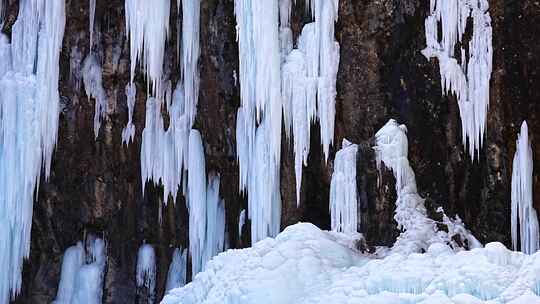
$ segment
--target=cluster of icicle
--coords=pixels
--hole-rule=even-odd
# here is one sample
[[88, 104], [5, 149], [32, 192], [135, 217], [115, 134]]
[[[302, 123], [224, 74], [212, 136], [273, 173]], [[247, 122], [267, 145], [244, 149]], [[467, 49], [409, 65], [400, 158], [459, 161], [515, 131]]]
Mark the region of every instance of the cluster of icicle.
[[[462, 124], [463, 141], [464, 147], [468, 141], [470, 157], [475, 158], [475, 153], [479, 153], [482, 144], [489, 104], [489, 93], [493, 54], [492, 43], [492, 34], [491, 19], [488, 11], [489, 5], [488, 0], [430, 0], [430, 14], [425, 21], [425, 30], [427, 46], [421, 53], [427, 58], [437, 58], [439, 63], [443, 94], [451, 93], [456, 96], [459, 107]], [[472, 18], [472, 36], [466, 48], [464, 38], [468, 17]], [[438, 23], [442, 29], [441, 39], [438, 38]], [[454, 50], [458, 45], [462, 51], [458, 54], [454, 54]]]
[[105, 91], [103, 87], [102, 78], [102, 69], [100, 64], [94, 54], [89, 53], [83, 62], [82, 71], [83, 82], [85, 89], [86, 95], [95, 99], [94, 129], [95, 138], [98, 137], [102, 120], [104, 119], [107, 112], [107, 100]]
[[45, 178], [49, 177], [52, 155], [57, 140], [59, 109], [59, 94], [58, 90], [59, 70], [59, 60], [65, 24], [65, 0], [22, 0], [19, 4], [18, 18], [12, 29], [11, 44], [6, 36], [0, 33], [0, 270], [0, 303], [7, 303], [19, 293], [21, 286], [21, 273], [23, 261], [29, 255], [34, 194], [39, 183], [42, 167], [45, 172]]
[[56, 298], [52, 304], [68, 304], [75, 303], [98, 304], [102, 303], [103, 285], [106, 263], [106, 246], [104, 240], [97, 238], [89, 238], [85, 243], [85, 247], [81, 241], [66, 250], [63, 256], [61, 274]]
[[310, 140], [310, 126], [317, 116], [321, 127], [321, 140], [326, 158], [328, 158], [329, 148], [333, 142], [337, 69], [339, 62], [339, 47], [334, 37], [334, 24], [337, 19], [338, 1], [312, 1], [310, 6], [315, 21], [306, 25], [298, 42], [298, 48], [293, 50], [292, 32], [289, 26], [292, 1], [288, 0], [257, 1], [251, 0], [235, 0], [235, 10], [237, 25], [237, 38], [239, 46], [241, 106], [238, 110], [236, 134], [240, 177], [240, 192], [248, 191], [248, 215], [251, 220], [252, 242], [256, 242], [268, 236], [274, 236], [279, 232], [281, 204], [280, 189], [281, 126], [283, 117], [286, 132], [289, 138], [291, 129], [294, 140], [297, 203], [299, 203], [302, 174], [302, 168], [307, 162]]
[[432, 243], [446, 243], [458, 250], [460, 246], [454, 240], [454, 235], [459, 235], [462, 240], [467, 241], [469, 248], [482, 247], [479, 242], [464, 226], [458, 216], [453, 220], [444, 214], [442, 208], [437, 211], [443, 214], [443, 222], [448, 228], [448, 232], [444, 232], [437, 229], [437, 222], [428, 218], [423, 198], [418, 194], [414, 172], [408, 161], [408, 146], [407, 129], [405, 125], [399, 125], [395, 120], [391, 119], [375, 134], [376, 144], [374, 148], [376, 153], [377, 167], [381, 171], [381, 162], [394, 173], [397, 197], [396, 209], [394, 218], [402, 232], [393, 247], [394, 251], [406, 253], [426, 251]]
[[525, 121], [521, 124], [521, 130], [516, 143], [516, 151], [513, 160], [513, 165], [511, 189], [511, 232], [513, 249], [518, 251], [518, 239], [520, 245], [519, 249], [526, 254], [532, 254], [536, 252], [540, 249], [540, 244], [539, 225], [536, 211], [533, 207], [533, 162], [532, 151], [528, 136], [528, 127]]
[[157, 269], [156, 268], [156, 256], [155, 251], [152, 245], [148, 244], [144, 244], [138, 249], [136, 272], [136, 277], [137, 293], [141, 299], [146, 295], [145, 303], [151, 304], [155, 303], [156, 291], [155, 293]]
[[330, 200], [331, 230], [334, 231], [348, 233], [356, 233], [358, 224], [358, 213], [357, 209], [358, 203], [358, 198], [356, 176], [356, 165], [358, 149], [358, 145], [352, 143], [344, 139], [341, 150], [336, 153], [334, 164], [334, 170], [331, 181], [330, 190]]

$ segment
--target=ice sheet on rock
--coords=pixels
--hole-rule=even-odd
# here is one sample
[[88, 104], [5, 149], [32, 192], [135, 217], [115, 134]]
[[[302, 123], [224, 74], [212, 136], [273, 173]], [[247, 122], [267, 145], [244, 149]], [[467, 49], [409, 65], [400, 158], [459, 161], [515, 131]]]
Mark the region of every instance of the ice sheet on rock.
[[61, 275], [56, 299], [52, 304], [66, 304], [77, 303], [100, 304], [102, 301], [103, 290], [103, 285], [106, 263], [106, 247], [105, 242], [101, 239], [90, 236], [86, 242], [85, 246], [80, 242], [66, 250], [63, 257]]
[[83, 55], [78, 48], [77, 45], [73, 45], [70, 52], [70, 82], [74, 87], [75, 92], [79, 92], [81, 85], [82, 77], [82, 73], [81, 68], [82, 70]]
[[[488, 11], [489, 7], [488, 0], [458, 0], [454, 1], [438, 0], [430, 0], [430, 14], [425, 21], [425, 31], [427, 46], [421, 53], [427, 58], [438, 58], [439, 64], [443, 94], [452, 94], [456, 96], [459, 106], [462, 125], [463, 145], [468, 145], [470, 157], [474, 159], [482, 145], [489, 102], [489, 93], [493, 54], [491, 18]], [[468, 42], [463, 39], [467, 26], [467, 18], [472, 18], [472, 36]], [[457, 45], [461, 45], [461, 51], [458, 55], [453, 53]], [[441, 39], [438, 34], [439, 24], [441, 29]]]
[[170, 1], [166, 0], [144, 1], [146, 0], [125, 0], [126, 24], [126, 28], [130, 41], [130, 67], [131, 75], [130, 82], [133, 83], [137, 62], [140, 61], [143, 68], [152, 85], [152, 92], [156, 95], [161, 92], [160, 84], [161, 86], [165, 48], [165, 44], [169, 29]]
[[[437, 243], [454, 244], [451, 234], [437, 229], [437, 222], [428, 218], [423, 198], [418, 194], [414, 172], [408, 161], [408, 146], [407, 129], [405, 125], [399, 125], [395, 120], [391, 119], [375, 134], [376, 143], [375, 150], [378, 169], [381, 170], [381, 162], [394, 173], [397, 197], [396, 206], [394, 218], [402, 232], [394, 245], [393, 250], [404, 253], [419, 252], [428, 248], [432, 244]], [[462, 239], [467, 239], [470, 249], [481, 245], [472, 234], [464, 228], [459, 218], [453, 220], [442, 214], [448, 228], [461, 228], [450, 230], [459, 234]]]
[[175, 248], [169, 268], [167, 278], [165, 291], [168, 292], [173, 289], [185, 286], [186, 280], [187, 258], [187, 249], [182, 250], [181, 248]]
[[214, 258], [208, 265], [206, 271], [201, 273], [189, 284], [182, 288], [173, 290], [162, 300], [164, 304], [257, 303], [267, 304], [294, 303], [316, 304], [321, 303], [352, 303], [377, 304], [398, 303], [402, 304], [421, 303], [484, 304], [515, 303], [536, 303], [523, 301], [527, 299], [536, 300], [537, 283], [540, 278], [540, 254], [528, 255], [510, 251], [499, 243], [490, 243], [484, 248], [455, 252], [448, 246], [441, 243], [432, 244], [424, 254], [403, 254], [394, 252], [382, 259], [360, 254], [354, 247], [355, 238], [341, 233], [324, 232], [310, 224], [298, 224], [288, 227], [274, 239], [266, 239], [247, 249], [228, 251]]
[[36, 0], [29, 0], [20, 2], [18, 17], [12, 28], [10, 45], [5, 36], [0, 35], [0, 182], [0, 252], [0, 303], [7, 303], [19, 293], [21, 286], [21, 275], [23, 260], [29, 255], [34, 195], [37, 190], [43, 168], [45, 180], [49, 177], [53, 151], [55, 147], [58, 129], [59, 103], [58, 83], [59, 77], [59, 60], [65, 24], [65, 5], [63, 0], [40, 1]]
[[330, 203], [331, 225], [332, 231], [351, 233], [357, 232], [358, 222], [358, 198], [356, 176], [356, 163], [358, 150], [358, 146], [344, 139], [341, 150], [337, 151], [334, 163], [334, 170], [331, 181], [330, 190]]
[[157, 269], [156, 271], [156, 255], [153, 246], [149, 244], [144, 244], [139, 247], [137, 258], [136, 277], [137, 293], [141, 295], [145, 293], [141, 292], [144, 288], [147, 292], [146, 295], [147, 296], [146, 303], [154, 303], [156, 295], [155, 293]]
[[539, 250], [540, 235], [537, 214], [533, 206], [533, 155], [531, 146], [528, 135], [528, 127], [525, 120], [521, 126], [521, 130], [516, 143], [516, 151], [513, 160], [512, 180], [511, 189], [511, 232], [513, 249], [518, 251], [518, 239], [520, 244], [519, 248], [523, 253], [532, 254]]
[[207, 215], [206, 204], [207, 203], [206, 172], [204, 149], [200, 132], [194, 129], [190, 131], [189, 139], [188, 166], [187, 204], [189, 215], [189, 251], [192, 263], [192, 274], [195, 275], [201, 271], [203, 263], [203, 255], [204, 251], [206, 230], [207, 224], [206, 220]]
[[133, 115], [136, 99], [136, 85], [133, 83], [127, 83], [125, 90], [126, 98], [128, 109], [128, 121], [126, 126], [122, 132], [122, 143], [129, 145], [130, 142], [133, 142], [135, 134], [135, 126], [132, 121]]
[[242, 233], [243, 227], [245, 223], [246, 219], [246, 211], [244, 208], [240, 213], [239, 217], [238, 226], [238, 238], [241, 239], [242, 237]]
[[94, 129], [95, 138], [97, 139], [102, 120], [105, 118], [107, 111], [107, 98], [102, 81], [102, 68], [96, 57], [91, 53], [89, 53], [83, 63], [82, 71], [83, 81], [85, 87], [85, 91], [88, 98], [95, 98]]

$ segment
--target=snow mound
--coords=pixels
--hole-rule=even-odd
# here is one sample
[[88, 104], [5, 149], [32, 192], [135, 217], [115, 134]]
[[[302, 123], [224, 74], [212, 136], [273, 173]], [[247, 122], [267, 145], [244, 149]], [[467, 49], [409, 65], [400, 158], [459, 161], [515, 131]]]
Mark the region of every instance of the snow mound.
[[484, 248], [455, 252], [448, 246], [440, 243], [432, 244], [424, 254], [413, 253], [408, 255], [394, 252], [383, 258], [362, 254], [354, 247], [361, 235], [347, 235], [340, 233], [323, 231], [308, 223], [300, 223], [287, 228], [274, 239], [268, 238], [257, 243], [251, 248], [228, 251], [220, 254], [208, 263], [205, 271], [198, 274], [191, 283], [182, 288], [171, 290], [161, 302], [165, 304], [218, 303], [232, 304], [329, 303], [364, 303], [368, 304], [387, 303], [407, 304], [416, 303], [458, 304], [481, 303], [540, 303], [540, 298], [537, 294], [540, 290], [540, 254], [528, 255], [508, 250], [501, 243], [490, 243]]

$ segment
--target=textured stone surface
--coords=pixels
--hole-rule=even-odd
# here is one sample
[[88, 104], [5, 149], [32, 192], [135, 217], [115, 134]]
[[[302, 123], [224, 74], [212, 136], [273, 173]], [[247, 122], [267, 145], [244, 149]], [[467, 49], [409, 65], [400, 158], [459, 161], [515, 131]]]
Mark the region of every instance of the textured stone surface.
[[[362, 217], [360, 228], [371, 245], [390, 245], [397, 234], [392, 217], [395, 197], [392, 174], [376, 172], [371, 137], [390, 117], [408, 125], [409, 134], [409, 157], [417, 178], [419, 192], [431, 207], [443, 206], [448, 214], [458, 214], [481, 241], [501, 241], [509, 245], [511, 165], [516, 136], [522, 120], [528, 119], [535, 160], [535, 207], [540, 208], [540, 68], [540, 4], [533, 0], [510, 1], [489, 0], [493, 23], [494, 63], [487, 131], [479, 160], [472, 162], [462, 146], [459, 114], [455, 98], [442, 96], [437, 62], [425, 60], [419, 51], [425, 46], [424, 21], [429, 5], [428, 0], [340, 0], [340, 18], [336, 27], [336, 37], [341, 46], [334, 153], [344, 137], [361, 145], [358, 166]], [[69, 76], [71, 47], [77, 45], [84, 56], [88, 51], [88, 1], [67, 0], [67, 22], [61, 61], [61, 95], [64, 108], [60, 116], [59, 137], [50, 181], [42, 182], [34, 209], [31, 258], [25, 265], [23, 293], [18, 303], [49, 303], [55, 297], [63, 251], [90, 232], [107, 239], [108, 262], [104, 290], [104, 303], [140, 303], [135, 294], [135, 266], [137, 249], [144, 240], [155, 245], [158, 261], [158, 299], [162, 295], [173, 246], [187, 246], [187, 212], [183, 198], [164, 206], [161, 190], [148, 184], [144, 196], [141, 190], [139, 153], [145, 112], [146, 84], [141, 72], [136, 77], [138, 92], [134, 118], [136, 129], [135, 143], [127, 147], [121, 145], [121, 131], [127, 121], [127, 108], [124, 88], [129, 78], [129, 45], [125, 35], [123, 0], [97, 0], [95, 44], [93, 50], [102, 60], [109, 110], [96, 141], [93, 134], [94, 101], [87, 99], [82, 89], [77, 91]], [[247, 207], [246, 199], [238, 194], [238, 170], [235, 153], [235, 118], [239, 100], [239, 89], [233, 74], [238, 71], [238, 61], [233, 0], [203, 0], [201, 8], [201, 90], [195, 127], [201, 131], [205, 147], [207, 170], [221, 173], [221, 192], [225, 200], [230, 243], [234, 247], [249, 246], [249, 223], [245, 226], [243, 240], [237, 240], [237, 221], [240, 210]], [[310, 221], [322, 228], [329, 228], [328, 197], [333, 155], [327, 164], [321, 154], [318, 126], [313, 126], [309, 165], [304, 171], [300, 208], [296, 208], [293, 151], [284, 138], [281, 181], [283, 201], [282, 226], [301, 221]], [[176, 53], [177, 19], [176, 1], [171, 2], [171, 31], [167, 45], [165, 73], [173, 82], [179, 78], [179, 65]], [[295, 37], [308, 17], [304, 9], [304, 1], [298, 0], [292, 20]], [[18, 1], [10, 1], [4, 32], [8, 33], [17, 13]], [[112, 55], [115, 48], [122, 50], [120, 60], [116, 64]], [[161, 209], [163, 213], [161, 225], [158, 216]]]

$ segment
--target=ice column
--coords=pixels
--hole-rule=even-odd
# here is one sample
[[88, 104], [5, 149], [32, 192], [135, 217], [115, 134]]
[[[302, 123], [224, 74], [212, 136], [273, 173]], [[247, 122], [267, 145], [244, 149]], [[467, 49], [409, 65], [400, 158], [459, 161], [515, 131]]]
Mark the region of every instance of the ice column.
[[58, 81], [59, 77], [59, 59], [65, 24], [65, 5], [64, 0], [41, 1], [37, 0], [20, 1], [18, 18], [12, 28], [11, 45], [5, 36], [0, 33], [0, 261], [0, 303], [7, 303], [19, 293], [21, 286], [21, 272], [24, 258], [28, 257], [30, 249], [30, 239], [34, 194], [38, 185], [42, 168], [46, 179], [49, 175], [53, 151], [56, 143], [58, 127], [59, 107]]
[[206, 206], [207, 200], [206, 195], [207, 191], [206, 186], [206, 174], [204, 150], [200, 133], [196, 130], [191, 130], [189, 137], [188, 168], [188, 179], [187, 200], [189, 215], [189, 250], [192, 262], [192, 273], [195, 275], [202, 270], [205, 241], [206, 229], [207, 224], [206, 219]]
[[95, 56], [91, 52], [85, 59], [83, 63], [82, 74], [83, 72], [83, 82], [85, 87], [85, 91], [88, 98], [93, 97], [95, 100], [94, 129], [95, 138], [98, 137], [102, 120], [104, 119], [107, 112], [107, 100], [105, 91], [102, 82], [102, 69]]
[[281, 89], [281, 49], [279, 29], [279, 0], [264, 1], [238, 0], [234, 2], [237, 22], [237, 35], [239, 46], [240, 68], [241, 101], [242, 107], [238, 110], [237, 121], [237, 147], [240, 172], [240, 191], [248, 189], [249, 214], [255, 233], [252, 234], [252, 241], [255, 242], [270, 235], [276, 235], [279, 230], [279, 218], [273, 212], [281, 209], [281, 199], [279, 193], [279, 176], [281, 145], [281, 126], [282, 112]]
[[143, 244], [139, 249], [137, 259], [136, 275], [137, 293], [141, 293], [141, 288], [145, 288], [147, 291], [147, 303], [154, 303], [155, 299], [156, 269], [156, 257], [154, 249], [151, 245], [147, 244]]
[[91, 51], [93, 46], [93, 36], [94, 30], [95, 14], [96, 4], [96, 0], [89, 0], [89, 23], [90, 41], [89, 48], [91, 53]]
[[513, 160], [513, 165], [511, 191], [511, 229], [513, 250], [518, 250], [518, 229], [519, 231], [520, 250], [527, 254], [532, 254], [538, 251], [539, 247], [539, 227], [537, 214], [533, 206], [533, 162], [532, 151], [528, 136], [528, 127], [525, 120], [521, 126], [521, 130], [516, 143], [516, 151]]
[[182, 70], [184, 83], [185, 97], [185, 109], [188, 116], [189, 126], [191, 128], [195, 120], [197, 109], [199, 90], [199, 81], [198, 61], [200, 53], [200, 0], [178, 0], [178, 4], [182, 3], [182, 13], [183, 17], [182, 24]]
[[[427, 58], [437, 58], [439, 63], [443, 94], [452, 94], [456, 96], [459, 107], [462, 125], [462, 134], [464, 147], [468, 143], [469, 153], [474, 160], [482, 145], [489, 102], [490, 81], [492, 69], [492, 59], [493, 55], [491, 18], [488, 11], [489, 5], [488, 0], [430, 0], [430, 14], [425, 21], [425, 30], [427, 46], [421, 53]], [[468, 44], [463, 40], [469, 16], [472, 20], [472, 36]], [[458, 54], [454, 54], [454, 49], [459, 45], [462, 49]], [[438, 27], [440, 23], [442, 31], [441, 39], [438, 36]]]
[[358, 207], [358, 199], [356, 177], [356, 163], [358, 148], [357, 144], [353, 144], [344, 139], [342, 145], [342, 149], [337, 152], [334, 163], [334, 170], [331, 181], [330, 192], [331, 229], [338, 232], [353, 233], [357, 232], [358, 220], [357, 205]]
[[206, 223], [206, 239], [204, 251], [204, 256], [202, 262], [202, 270], [204, 270], [208, 261], [213, 257], [224, 250], [225, 232], [225, 208], [223, 199], [220, 198], [219, 190], [220, 184], [220, 176], [212, 174], [208, 176], [208, 181], [206, 197], [207, 202], [206, 203], [207, 216]]
[[187, 255], [187, 249], [182, 250], [181, 248], [175, 248], [173, 254], [171, 263], [169, 267], [167, 278], [166, 287], [166, 292], [167, 292], [175, 288], [183, 287], [186, 282], [186, 277]]
[[[378, 168], [381, 169], [381, 162], [393, 172], [395, 179], [397, 198], [394, 218], [402, 232], [394, 245], [393, 250], [404, 253], [419, 252], [428, 248], [431, 243], [442, 243], [453, 244], [452, 240], [453, 234], [438, 231], [436, 222], [428, 218], [423, 198], [418, 194], [414, 172], [408, 161], [408, 146], [407, 129], [405, 125], [399, 125], [395, 120], [391, 119], [375, 134], [376, 144], [375, 149]], [[462, 240], [467, 240], [470, 248], [482, 246], [471, 233], [463, 227], [458, 217], [453, 221], [446, 217], [445, 220], [450, 231], [460, 235]]]

